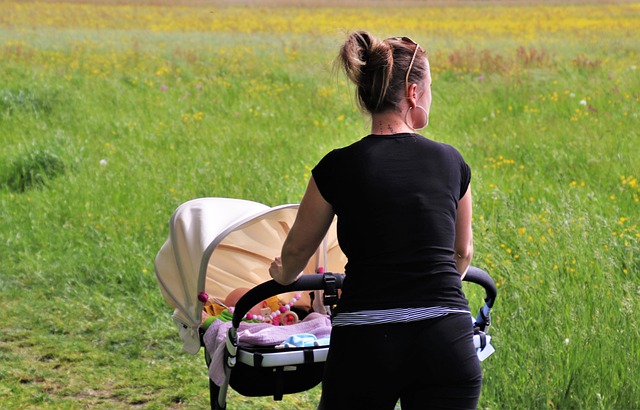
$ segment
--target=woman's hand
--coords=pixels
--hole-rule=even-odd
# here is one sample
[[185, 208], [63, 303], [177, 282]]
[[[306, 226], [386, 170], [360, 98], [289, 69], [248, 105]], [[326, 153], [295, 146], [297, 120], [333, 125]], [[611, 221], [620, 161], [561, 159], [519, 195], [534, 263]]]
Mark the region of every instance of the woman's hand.
[[296, 281], [302, 274], [302, 272], [296, 276], [292, 279], [285, 278], [283, 274], [282, 261], [281, 257], [276, 257], [269, 267], [269, 272], [271, 277], [278, 283], [285, 286], [290, 284]]
[[271, 264], [269, 268], [269, 273], [272, 278], [277, 282], [280, 283], [280, 281], [282, 277], [282, 264], [281, 257], [277, 256]]

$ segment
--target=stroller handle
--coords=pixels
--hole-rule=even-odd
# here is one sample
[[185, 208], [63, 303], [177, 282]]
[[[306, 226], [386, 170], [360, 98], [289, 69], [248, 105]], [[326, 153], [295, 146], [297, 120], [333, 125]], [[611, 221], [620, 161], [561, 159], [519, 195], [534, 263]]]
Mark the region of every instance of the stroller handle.
[[485, 289], [486, 295], [485, 302], [489, 308], [492, 308], [494, 303], [497, 296], [497, 288], [494, 281], [488, 273], [481, 269], [474, 266], [470, 266], [463, 280], [469, 282], [477, 284], [481, 286]]
[[480, 331], [484, 331], [491, 325], [491, 317], [490, 313], [497, 296], [497, 288], [493, 280], [488, 273], [476, 267], [470, 266], [463, 280], [480, 285], [485, 289], [486, 294], [485, 305], [480, 308], [475, 321], [475, 325]]
[[232, 324], [234, 328], [238, 328], [241, 321], [247, 312], [254, 306], [264, 300], [274, 295], [282, 293], [298, 291], [309, 291], [321, 289], [325, 289], [328, 278], [334, 283], [336, 288], [341, 288], [345, 274], [323, 273], [325, 274], [307, 274], [303, 275], [293, 283], [289, 285], [282, 285], [272, 280], [263, 283], [252, 288], [238, 301], [233, 314]]
[[[265, 282], [250, 289], [238, 302], [234, 310], [232, 322], [234, 328], [238, 328], [241, 321], [245, 315], [253, 306], [270, 297], [277, 294], [296, 291], [309, 291], [321, 289], [326, 290], [328, 278], [334, 283], [335, 288], [341, 289], [345, 274], [339, 273], [325, 273], [323, 274], [309, 274], [303, 275], [296, 281], [289, 285], [282, 285], [272, 280]], [[497, 288], [494, 281], [488, 273], [481, 269], [473, 266], [470, 266], [463, 280], [469, 282], [479, 285], [484, 288], [486, 294], [484, 310], [487, 317], [495, 301], [497, 294]]]

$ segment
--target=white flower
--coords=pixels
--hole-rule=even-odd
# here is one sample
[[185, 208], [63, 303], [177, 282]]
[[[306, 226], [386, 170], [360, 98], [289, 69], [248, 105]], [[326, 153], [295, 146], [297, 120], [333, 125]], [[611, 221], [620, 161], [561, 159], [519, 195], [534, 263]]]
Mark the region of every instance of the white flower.
[[580, 100], [579, 104], [583, 106], [586, 106], [587, 105], [587, 101], [583, 99], [584, 100]]
[[568, 339], [570, 338], [565, 338], [564, 340], [564, 344], [567, 345], [568, 345], [570, 340]]
[[107, 161], [106, 159], [101, 159], [99, 162], [100, 166], [106, 166], [108, 162]]

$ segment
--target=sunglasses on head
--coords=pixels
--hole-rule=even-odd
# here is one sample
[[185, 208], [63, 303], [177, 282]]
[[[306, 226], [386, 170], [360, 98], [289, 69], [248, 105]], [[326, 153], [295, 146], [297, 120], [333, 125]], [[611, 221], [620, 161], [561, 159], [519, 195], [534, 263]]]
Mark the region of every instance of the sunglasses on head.
[[410, 64], [405, 77], [405, 88], [406, 94], [408, 97], [409, 92], [408, 87], [408, 82], [409, 76], [417, 54], [418, 49], [422, 49], [421, 48], [418, 43], [408, 37], [392, 37], [388, 39], [393, 39], [393, 40], [405, 42], [416, 46], [415, 47], [410, 63]]

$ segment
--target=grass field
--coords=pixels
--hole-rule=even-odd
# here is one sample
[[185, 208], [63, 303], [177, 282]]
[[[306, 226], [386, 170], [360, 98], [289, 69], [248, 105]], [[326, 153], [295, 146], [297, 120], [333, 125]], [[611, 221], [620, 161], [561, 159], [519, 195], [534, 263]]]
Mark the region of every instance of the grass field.
[[[205, 408], [209, 404], [204, 359], [184, 353], [153, 274], [154, 256], [167, 237], [169, 216], [178, 205], [193, 198], [207, 196], [237, 197], [274, 205], [299, 201], [313, 165], [331, 148], [348, 144], [367, 133], [367, 119], [354, 108], [353, 89], [331, 66], [346, 31], [365, 28], [383, 36], [409, 35], [429, 51], [434, 78], [434, 99], [427, 137], [452, 144], [460, 150], [473, 170], [475, 265], [487, 270], [500, 287], [492, 331], [497, 353], [483, 363], [485, 379], [480, 407], [486, 409], [640, 409], [640, 226], [640, 120], [640, 5], [636, 2], [427, 2], [426, 6], [399, 7], [392, 2], [345, 2], [349, 7], [300, 7], [301, 2], [247, 1], [248, 6], [215, 6], [203, 1], [104, 0], [97, 2], [0, 2], [0, 305], [4, 319], [0, 329], [0, 408], [147, 408]], [[313, 409], [320, 393], [318, 388], [280, 402], [230, 395], [231, 409]], [[476, 306], [481, 297], [469, 288], [469, 297]]]

